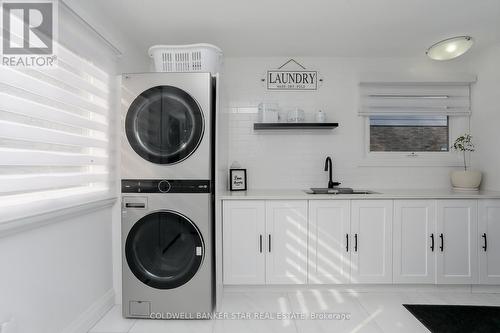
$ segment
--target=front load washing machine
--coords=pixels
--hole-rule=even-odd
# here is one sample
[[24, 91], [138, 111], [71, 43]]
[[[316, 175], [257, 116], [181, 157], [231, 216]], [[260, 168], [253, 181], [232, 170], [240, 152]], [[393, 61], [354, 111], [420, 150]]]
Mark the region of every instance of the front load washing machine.
[[122, 179], [211, 179], [212, 143], [212, 127], [214, 115], [215, 81], [210, 73], [145, 73], [141, 74], [124, 74], [122, 80], [122, 151], [121, 155]]
[[122, 241], [123, 313], [124, 317], [163, 319], [197, 319], [200, 315], [210, 313], [213, 308], [212, 212], [210, 184], [209, 180], [145, 180], [131, 179], [122, 181]]

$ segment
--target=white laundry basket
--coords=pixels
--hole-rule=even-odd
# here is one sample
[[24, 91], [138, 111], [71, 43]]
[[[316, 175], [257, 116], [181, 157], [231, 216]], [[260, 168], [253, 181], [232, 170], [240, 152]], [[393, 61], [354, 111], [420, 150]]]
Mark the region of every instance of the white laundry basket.
[[202, 43], [201, 44], [179, 45], [157, 45], [150, 47], [149, 54], [154, 60], [155, 69], [159, 72], [206, 72], [219, 73], [222, 61], [222, 50], [214, 45]]

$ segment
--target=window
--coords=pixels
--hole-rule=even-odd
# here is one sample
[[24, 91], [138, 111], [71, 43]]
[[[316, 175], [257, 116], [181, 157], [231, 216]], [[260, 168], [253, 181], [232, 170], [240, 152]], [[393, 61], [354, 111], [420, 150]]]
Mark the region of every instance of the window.
[[[0, 223], [109, 198], [115, 195], [113, 189], [113, 123], [110, 111], [114, 102], [115, 83], [113, 62], [114, 56], [108, 51], [104, 57], [102, 42], [73, 23], [66, 22], [67, 33], [78, 52], [58, 44], [58, 67], [49, 69], [41, 68], [17, 69], [4, 66], [0, 67], [0, 207]], [[97, 43], [89, 44], [90, 39]]]
[[450, 144], [448, 116], [406, 116], [370, 116], [370, 152], [448, 152]]
[[444, 166], [459, 165], [458, 157], [450, 149], [450, 144], [454, 138], [469, 130], [470, 108], [470, 90], [471, 76], [466, 76], [463, 81], [425, 82], [363, 82], [360, 86], [360, 106], [359, 115], [365, 118], [365, 151], [363, 164], [386, 166]]

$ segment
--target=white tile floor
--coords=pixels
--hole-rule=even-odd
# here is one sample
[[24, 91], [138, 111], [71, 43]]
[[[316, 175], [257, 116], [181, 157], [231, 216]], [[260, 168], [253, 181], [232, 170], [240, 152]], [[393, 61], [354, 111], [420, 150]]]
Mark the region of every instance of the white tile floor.
[[[452, 291], [442, 292], [349, 292], [330, 289], [319, 289], [317, 290], [301, 290], [288, 292], [266, 291], [229, 291], [224, 294], [221, 311], [231, 313], [237, 312], [300, 313], [306, 315], [306, 319], [246, 320], [200, 320], [196, 321], [168, 320], [135, 320], [122, 318], [120, 306], [115, 306], [91, 329], [90, 333], [221, 333], [244, 332], [271, 333], [358, 332], [429, 332], [401, 304], [409, 303], [418, 304], [500, 305], [500, 294], [473, 293]], [[350, 318], [323, 320], [311, 320], [309, 316], [316, 313], [325, 313], [348, 314]]]

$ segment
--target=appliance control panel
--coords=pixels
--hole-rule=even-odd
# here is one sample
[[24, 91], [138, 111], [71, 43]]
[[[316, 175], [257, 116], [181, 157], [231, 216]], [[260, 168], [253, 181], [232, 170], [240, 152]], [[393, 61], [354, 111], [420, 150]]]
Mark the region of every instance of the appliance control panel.
[[122, 193], [199, 193], [211, 193], [210, 180], [178, 180], [180, 179], [173, 180], [161, 179], [157, 180], [153, 179], [123, 179], [121, 183]]

